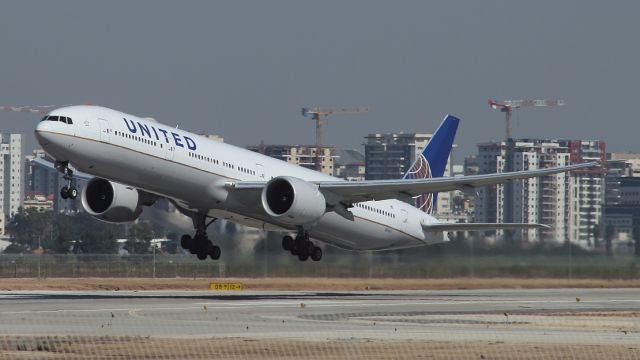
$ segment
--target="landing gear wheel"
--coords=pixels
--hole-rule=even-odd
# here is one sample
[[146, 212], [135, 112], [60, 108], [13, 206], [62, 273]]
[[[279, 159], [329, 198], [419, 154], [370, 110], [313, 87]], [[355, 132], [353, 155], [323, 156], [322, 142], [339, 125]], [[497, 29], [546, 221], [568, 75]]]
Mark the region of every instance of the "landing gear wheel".
[[[188, 247], [189, 253], [199, 255], [200, 253], [205, 254], [203, 258], [206, 258], [208, 248], [205, 246], [208, 245], [204, 242], [208, 241], [207, 239], [202, 236], [198, 235], [194, 236], [190, 243]], [[200, 259], [200, 256], [197, 257]]]
[[193, 243], [193, 240], [190, 235], [185, 234], [185, 235], [182, 236], [180, 240], [180, 244], [183, 249], [188, 250], [192, 247]]
[[221, 252], [220, 248], [216, 246], [208, 239], [206, 231], [209, 226], [217, 219], [212, 217], [208, 222], [209, 217], [206, 211], [200, 211], [198, 212], [183, 212], [183, 214], [190, 216], [193, 222], [194, 227], [196, 231], [192, 239], [189, 235], [183, 235], [181, 239], [181, 244], [183, 248], [188, 249], [191, 254], [197, 255], [198, 259], [203, 260], [210, 256], [214, 260], [220, 259]]
[[55, 169], [62, 173], [65, 181], [66, 179], [66, 185], [61, 188], [60, 192], [60, 196], [64, 199], [74, 199], [78, 196], [78, 192], [75, 186], [75, 180], [73, 175], [73, 171], [69, 166], [68, 161], [56, 161], [54, 164]]
[[69, 188], [67, 186], [63, 186], [60, 191], [60, 196], [64, 199], [68, 199], [70, 196], [69, 192]]
[[218, 260], [220, 257], [221, 253], [221, 249], [217, 246], [214, 245], [209, 251], [208, 255], [210, 256], [212, 260]]
[[292, 248], [293, 250], [294, 245], [294, 241], [292, 237], [290, 236], [284, 236], [282, 240], [282, 246], [285, 251], [291, 251]]
[[313, 250], [310, 254], [311, 259], [314, 261], [320, 261], [322, 257], [323, 254], [322, 249], [316, 246], [314, 246]]
[[314, 261], [320, 261], [323, 255], [323, 251], [312, 242], [309, 239], [309, 234], [303, 228], [299, 228], [299, 232], [294, 239], [289, 236], [283, 236], [282, 243], [283, 249], [290, 252], [294, 256], [298, 257], [299, 261], [305, 261], [310, 258]]
[[197, 243], [194, 238], [191, 244], [191, 245], [188, 249], [188, 251], [192, 254], [198, 254], [196, 253], [200, 252], [200, 244]]
[[68, 189], [68, 197], [71, 199], [76, 199], [78, 194], [78, 190], [73, 186]]
[[210, 251], [213, 246], [211, 242], [205, 237], [196, 237], [198, 238], [197, 243], [197, 250], [196, 254], [198, 259], [201, 260], [205, 260], [209, 255]]
[[307, 240], [304, 245], [304, 252], [309, 255], [311, 255], [314, 251], [315, 247], [313, 243], [312, 242]]

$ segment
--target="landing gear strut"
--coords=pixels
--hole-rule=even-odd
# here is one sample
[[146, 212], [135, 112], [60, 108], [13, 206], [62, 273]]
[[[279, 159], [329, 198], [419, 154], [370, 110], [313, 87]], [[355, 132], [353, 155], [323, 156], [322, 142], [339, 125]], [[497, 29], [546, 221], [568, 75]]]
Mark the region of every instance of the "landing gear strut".
[[64, 174], [63, 178], [66, 180], [67, 184], [61, 188], [60, 192], [60, 196], [64, 199], [74, 199], [77, 197], [78, 193], [73, 175], [73, 171], [69, 167], [68, 161], [56, 161], [55, 166], [56, 169]]
[[283, 237], [282, 242], [282, 246], [285, 251], [289, 251], [292, 255], [297, 256], [300, 261], [305, 261], [310, 258], [314, 261], [319, 261], [322, 257], [322, 249], [315, 245], [309, 240], [309, 236], [306, 231], [300, 230], [295, 239], [288, 235]]
[[187, 250], [192, 254], [194, 254], [201, 260], [205, 260], [208, 256], [213, 260], [219, 259], [221, 252], [220, 248], [212, 243], [207, 237], [206, 230], [216, 219], [215, 217], [207, 223], [208, 218], [206, 213], [199, 213], [192, 217], [196, 232], [193, 237], [187, 234], [183, 235], [180, 242], [182, 247]]

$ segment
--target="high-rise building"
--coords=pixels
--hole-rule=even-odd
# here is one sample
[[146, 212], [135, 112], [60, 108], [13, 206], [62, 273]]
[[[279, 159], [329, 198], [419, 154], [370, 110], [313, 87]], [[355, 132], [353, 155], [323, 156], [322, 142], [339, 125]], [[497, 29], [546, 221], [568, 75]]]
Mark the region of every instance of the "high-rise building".
[[610, 187], [615, 178], [615, 187], [613, 192], [616, 196], [607, 196], [607, 202], [605, 210], [605, 221], [604, 238], [610, 240], [614, 249], [620, 250], [625, 248], [629, 249], [629, 246], [637, 235], [637, 233], [640, 228], [640, 177], [631, 177], [627, 176], [615, 177], [611, 174], [611, 168], [607, 176], [607, 193], [611, 192]]
[[[571, 172], [571, 202], [570, 239], [586, 247], [594, 246], [597, 240], [603, 233], [605, 193], [605, 181], [606, 169], [602, 167], [590, 169], [582, 169]], [[606, 158], [606, 149], [604, 141], [590, 140], [564, 140], [563, 143], [570, 149], [570, 164], [596, 161], [604, 162]]]
[[619, 175], [621, 176], [636, 177], [640, 177], [640, 153], [624, 152], [612, 152], [607, 154], [607, 160], [624, 160], [618, 163], [609, 164], [608, 166], [611, 167], [623, 168], [624, 172]]
[[607, 171], [605, 179], [605, 186], [606, 190], [605, 201], [605, 224], [604, 235], [605, 239], [610, 240], [614, 248], [626, 247], [624, 245], [630, 243], [634, 235], [634, 229], [639, 229], [640, 217], [640, 154], [636, 153], [607, 153], [607, 160], [619, 160], [607, 163]]
[[365, 161], [364, 154], [354, 149], [338, 149], [337, 151], [338, 157], [335, 163], [335, 176], [350, 181], [360, 181], [364, 180], [365, 174]]
[[9, 220], [18, 210], [22, 206], [24, 198], [23, 156], [24, 152], [24, 144], [21, 134], [0, 134], [1, 141], [0, 146], [0, 194], [2, 197], [0, 204], [0, 235], [6, 235], [7, 225]]
[[[415, 133], [376, 133], [365, 136], [365, 180], [374, 180], [397, 179], [402, 178], [425, 147], [431, 138], [433, 134]], [[441, 215], [451, 214], [451, 193], [438, 193], [436, 212]], [[451, 162], [452, 156], [451, 153], [443, 176], [451, 176]]]
[[[260, 144], [258, 145], [249, 145], [247, 149], [294, 164], [311, 169], [315, 169], [316, 147], [312, 145], [276, 145]], [[321, 172], [330, 175], [334, 176], [334, 162], [337, 157], [335, 147], [325, 146], [321, 148]]]
[[[513, 235], [525, 241], [530, 241], [538, 239], [567, 239], [565, 215], [567, 211], [566, 194], [565, 188], [569, 177], [564, 173], [541, 178], [533, 178], [525, 180], [519, 180], [496, 186], [477, 188], [475, 206], [475, 217], [477, 222], [504, 222], [541, 223], [551, 226], [552, 230], [541, 233], [536, 229], [523, 230]], [[569, 158], [568, 149], [560, 147], [556, 142], [538, 140], [518, 140], [509, 142], [490, 143], [478, 144], [479, 150], [477, 158], [479, 174], [489, 173], [532, 170], [545, 167], [562, 166], [567, 164]], [[498, 236], [506, 235], [504, 231], [497, 231]]]
[[[568, 240], [587, 246], [593, 245], [595, 233], [602, 221], [602, 205], [604, 201], [603, 179], [604, 174], [601, 169], [592, 170], [587, 170], [513, 181], [500, 185], [478, 188], [476, 192], [475, 211], [475, 220], [479, 222], [507, 222], [540, 223], [550, 226], [550, 229], [529, 229], [514, 233], [513, 237], [521, 237], [523, 241], [544, 240], [564, 241]], [[483, 143], [478, 145], [479, 151], [477, 158], [479, 173], [491, 173], [530, 170], [567, 165], [575, 163], [604, 159], [604, 143], [599, 141], [523, 139], [504, 142]], [[511, 233], [499, 230], [496, 234], [500, 236]]]
[[633, 177], [632, 165], [624, 160], [619, 162], [607, 162], [607, 172], [605, 178], [605, 186], [606, 190], [605, 199], [605, 206], [608, 207], [620, 205], [624, 199], [622, 198], [621, 180], [625, 178], [636, 178], [640, 179], [640, 177]]

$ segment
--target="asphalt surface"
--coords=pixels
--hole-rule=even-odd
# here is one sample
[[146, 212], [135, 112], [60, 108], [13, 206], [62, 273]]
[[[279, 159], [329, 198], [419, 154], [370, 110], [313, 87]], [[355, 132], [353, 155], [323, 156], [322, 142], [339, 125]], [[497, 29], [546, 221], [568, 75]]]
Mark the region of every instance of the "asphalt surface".
[[48, 291], [0, 291], [0, 335], [37, 336], [147, 336], [161, 338], [226, 338], [230, 337], [314, 340], [339, 339], [387, 340], [496, 341], [558, 343], [611, 344], [629, 345], [640, 343], [640, 289], [555, 289], [551, 290], [477, 290], [431, 291], [303, 292], [94, 291], [88, 292]]

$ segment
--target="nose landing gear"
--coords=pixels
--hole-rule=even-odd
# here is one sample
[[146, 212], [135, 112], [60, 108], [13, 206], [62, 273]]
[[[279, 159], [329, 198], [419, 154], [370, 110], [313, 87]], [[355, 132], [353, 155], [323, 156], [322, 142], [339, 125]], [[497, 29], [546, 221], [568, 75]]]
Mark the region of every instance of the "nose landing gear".
[[321, 248], [313, 244], [309, 239], [308, 233], [302, 231], [298, 233], [295, 239], [288, 235], [283, 237], [282, 242], [282, 246], [285, 251], [289, 251], [292, 255], [297, 256], [300, 261], [305, 261], [310, 258], [314, 261], [321, 261], [323, 253]]
[[69, 166], [68, 161], [56, 161], [55, 166], [56, 169], [64, 174], [63, 178], [67, 181], [67, 184], [61, 188], [60, 192], [60, 196], [64, 199], [73, 199], [77, 198], [78, 192], [73, 174], [73, 170], [71, 170]]

